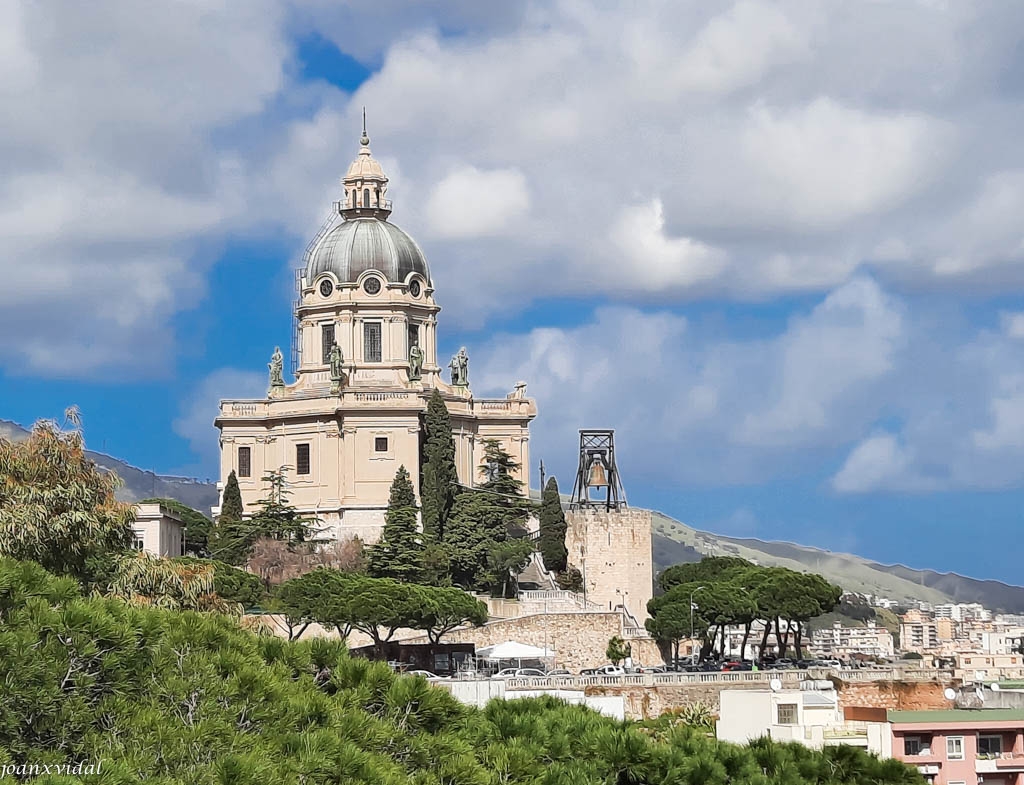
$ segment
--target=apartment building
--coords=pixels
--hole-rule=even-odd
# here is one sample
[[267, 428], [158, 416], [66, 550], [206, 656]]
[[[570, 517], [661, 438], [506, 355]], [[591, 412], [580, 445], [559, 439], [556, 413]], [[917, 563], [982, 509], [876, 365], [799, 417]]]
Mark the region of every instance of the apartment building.
[[867, 622], [866, 626], [847, 627], [836, 621], [831, 628], [813, 632], [811, 647], [818, 655], [847, 659], [856, 654], [882, 658], [894, 657], [895, 648], [893, 635], [886, 629], [876, 625], [873, 620]]
[[891, 755], [913, 766], [933, 785], [1024, 785], [1024, 709], [952, 709], [927, 711], [888, 711], [887, 716], [891, 734]]

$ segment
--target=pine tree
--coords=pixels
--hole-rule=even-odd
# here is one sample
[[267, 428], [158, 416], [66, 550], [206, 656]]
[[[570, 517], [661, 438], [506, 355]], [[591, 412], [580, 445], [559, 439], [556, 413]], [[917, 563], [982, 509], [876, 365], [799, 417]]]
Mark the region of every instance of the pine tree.
[[495, 581], [489, 558], [496, 545], [525, 533], [525, 521], [529, 511], [529, 502], [521, 495], [522, 483], [513, 476], [519, 464], [493, 440], [486, 440], [484, 444], [485, 456], [479, 470], [484, 479], [477, 490], [465, 490], [457, 496], [444, 531], [444, 543], [449, 553], [451, 574], [454, 583], [467, 588], [482, 589], [492, 588]]
[[253, 540], [249, 525], [243, 519], [244, 509], [240, 490], [235, 472], [231, 471], [224, 489], [220, 514], [210, 531], [208, 542], [211, 557], [233, 565], [239, 565], [244, 563]]
[[303, 517], [290, 502], [290, 495], [284, 473], [285, 466], [277, 471], [271, 471], [264, 475], [263, 481], [268, 487], [268, 495], [257, 502], [257, 509], [252, 516], [251, 527], [253, 532], [252, 540], [263, 537], [294, 543], [305, 543], [322, 544], [325, 540], [317, 538], [323, 527], [318, 519]]
[[560, 573], [566, 569], [568, 552], [565, 543], [567, 526], [560, 498], [556, 479], [552, 475], [543, 490], [541, 507], [539, 513], [539, 548], [546, 570]]
[[424, 419], [425, 439], [422, 458], [421, 489], [424, 537], [426, 541], [441, 542], [444, 537], [444, 529], [450, 515], [456, 494], [457, 473], [455, 463], [455, 449], [452, 434], [451, 419], [445, 403], [438, 390], [433, 390]]
[[386, 577], [408, 582], [417, 582], [423, 570], [424, 547], [418, 529], [416, 499], [409, 474], [403, 465], [399, 467], [391, 487], [388, 508], [380, 541], [369, 549], [368, 560], [369, 573], [374, 577]]

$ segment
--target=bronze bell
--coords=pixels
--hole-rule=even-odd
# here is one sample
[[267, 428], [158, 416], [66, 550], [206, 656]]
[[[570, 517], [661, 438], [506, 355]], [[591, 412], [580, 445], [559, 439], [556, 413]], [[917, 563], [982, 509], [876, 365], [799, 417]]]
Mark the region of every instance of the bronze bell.
[[599, 459], [595, 459], [592, 463], [588, 480], [588, 487], [601, 487], [608, 486], [608, 480], [603, 461]]

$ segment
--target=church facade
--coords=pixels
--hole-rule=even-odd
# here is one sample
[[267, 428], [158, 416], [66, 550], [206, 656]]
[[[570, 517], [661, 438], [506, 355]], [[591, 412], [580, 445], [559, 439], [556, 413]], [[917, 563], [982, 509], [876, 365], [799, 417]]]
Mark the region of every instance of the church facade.
[[478, 472], [485, 440], [495, 439], [517, 460], [525, 493], [529, 468], [529, 424], [538, 411], [520, 381], [505, 398], [475, 398], [469, 383], [469, 359], [464, 349], [442, 367], [437, 354], [438, 313], [434, 284], [426, 258], [413, 239], [390, 221], [392, 206], [386, 195], [389, 180], [372, 154], [364, 128], [358, 155], [343, 179], [343, 198], [335, 203], [334, 219], [311, 245], [297, 279], [298, 298], [295, 307], [294, 382], [284, 382], [284, 356], [278, 347], [271, 358], [269, 388], [265, 399], [222, 399], [215, 423], [220, 433], [220, 489], [232, 470], [236, 473], [247, 513], [268, 492], [262, 479], [268, 471], [284, 471], [291, 502], [302, 512], [318, 518], [337, 539], [357, 536], [370, 543], [379, 538], [391, 484], [400, 465], [406, 466], [419, 496], [422, 417], [432, 391], [439, 390], [451, 414], [460, 484], [471, 487], [482, 480]]

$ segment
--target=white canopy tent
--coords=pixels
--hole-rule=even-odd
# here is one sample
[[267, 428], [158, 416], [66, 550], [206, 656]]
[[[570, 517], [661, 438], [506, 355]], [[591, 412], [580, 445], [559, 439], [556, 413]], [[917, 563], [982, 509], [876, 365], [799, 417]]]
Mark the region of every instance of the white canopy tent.
[[555, 652], [551, 649], [533, 646], [513, 641], [509, 641], [477, 649], [477, 656], [482, 659], [491, 660], [535, 660], [548, 659], [555, 656]]

